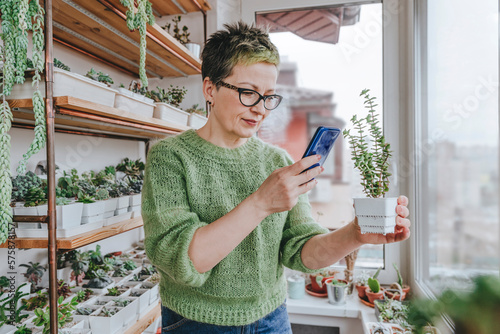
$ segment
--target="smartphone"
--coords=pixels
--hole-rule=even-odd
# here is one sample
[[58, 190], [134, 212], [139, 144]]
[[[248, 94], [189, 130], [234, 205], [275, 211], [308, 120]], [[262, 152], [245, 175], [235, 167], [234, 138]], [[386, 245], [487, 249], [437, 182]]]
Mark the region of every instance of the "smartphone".
[[318, 127], [311, 140], [302, 158], [317, 154], [321, 154], [321, 158], [319, 162], [304, 170], [303, 172], [315, 167], [323, 165], [327, 158], [329, 153], [333, 147], [334, 143], [342, 131], [338, 128], [320, 126]]

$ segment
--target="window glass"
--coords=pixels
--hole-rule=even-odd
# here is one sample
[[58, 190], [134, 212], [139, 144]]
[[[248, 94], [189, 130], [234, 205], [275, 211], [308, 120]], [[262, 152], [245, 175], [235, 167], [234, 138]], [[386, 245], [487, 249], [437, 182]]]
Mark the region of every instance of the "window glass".
[[[272, 111], [259, 132], [259, 137], [265, 141], [286, 149], [296, 162], [301, 158], [310, 139], [318, 126], [331, 126], [343, 129], [350, 126], [350, 119], [355, 114], [364, 117], [368, 113], [359, 94], [365, 88], [370, 89], [373, 96], [377, 97], [379, 111], [382, 112], [382, 25], [382, 4], [378, 3], [357, 5], [313, 8], [256, 14], [256, 24], [270, 25], [272, 42], [279, 48], [281, 60], [280, 72], [278, 80], [277, 93], [284, 96], [284, 100], [278, 108]], [[321, 225], [331, 229], [336, 229], [350, 222], [354, 217], [352, 197], [364, 197], [360, 184], [360, 178], [352, 163], [348, 143], [340, 135], [324, 166], [325, 170], [318, 180], [317, 186], [309, 194], [313, 215]], [[365, 245], [358, 255], [356, 266], [376, 267], [383, 265], [384, 246]]]
[[419, 192], [419, 224], [426, 224], [419, 237], [419, 248], [424, 255], [421, 276], [436, 293], [449, 286], [466, 287], [473, 275], [499, 272], [499, 204], [498, 187], [499, 183], [498, 106], [498, 0], [486, 0], [478, 2], [467, 0], [430, 0], [422, 7], [420, 33], [422, 37], [421, 72], [421, 107], [418, 111], [420, 126], [417, 152]]

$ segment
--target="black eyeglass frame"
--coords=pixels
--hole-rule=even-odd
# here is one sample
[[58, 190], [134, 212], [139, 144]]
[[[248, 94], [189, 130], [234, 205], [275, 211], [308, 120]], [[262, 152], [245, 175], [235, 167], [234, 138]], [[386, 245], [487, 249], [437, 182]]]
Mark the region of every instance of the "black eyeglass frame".
[[[245, 88], [241, 88], [227, 83], [223, 81], [219, 81], [219, 84], [224, 87], [237, 91], [238, 91], [239, 95], [239, 99], [241, 104], [247, 107], [251, 107], [256, 105], [262, 100], [264, 100], [264, 108], [267, 110], [273, 110], [277, 108], [281, 102], [283, 98], [282, 96], [277, 94], [267, 95], [262, 95], [258, 92], [254, 90]], [[259, 99], [254, 103], [249, 105], [244, 103], [243, 102], [241, 98], [241, 94], [245, 92], [245, 91], [255, 93], [259, 96]], [[279, 101], [275, 107], [270, 109], [266, 107], [266, 103], [265, 105], [266, 100], [270, 98], [274, 98], [274, 97], [278, 97]]]

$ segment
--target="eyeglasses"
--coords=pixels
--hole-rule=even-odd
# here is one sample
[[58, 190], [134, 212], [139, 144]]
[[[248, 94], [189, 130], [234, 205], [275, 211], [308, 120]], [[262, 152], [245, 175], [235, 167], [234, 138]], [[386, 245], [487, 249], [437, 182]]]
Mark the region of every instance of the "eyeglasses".
[[239, 99], [242, 104], [247, 107], [251, 107], [256, 105], [262, 100], [264, 100], [264, 108], [268, 110], [272, 110], [276, 108], [281, 102], [283, 97], [279, 95], [275, 94], [269, 95], [262, 95], [256, 91], [251, 89], [241, 88], [235, 86], [222, 81], [219, 82], [222, 86], [239, 92]]

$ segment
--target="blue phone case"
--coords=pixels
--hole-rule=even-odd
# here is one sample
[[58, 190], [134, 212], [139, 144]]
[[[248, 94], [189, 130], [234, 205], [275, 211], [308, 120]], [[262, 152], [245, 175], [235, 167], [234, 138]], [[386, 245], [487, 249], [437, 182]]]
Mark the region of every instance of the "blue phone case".
[[336, 140], [341, 132], [341, 130], [337, 128], [320, 126], [316, 131], [313, 136], [302, 158], [312, 155], [317, 154], [321, 154], [321, 159], [318, 163], [313, 165], [304, 171], [318, 166], [323, 165], [327, 158]]

